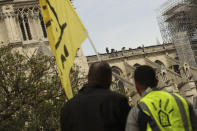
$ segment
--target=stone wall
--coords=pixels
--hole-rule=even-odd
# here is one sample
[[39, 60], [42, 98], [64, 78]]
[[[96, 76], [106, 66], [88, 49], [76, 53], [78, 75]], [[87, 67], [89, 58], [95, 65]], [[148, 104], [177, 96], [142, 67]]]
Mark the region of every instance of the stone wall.
[[[182, 96], [186, 97], [192, 104], [193, 102], [193, 97], [197, 94], [196, 89], [195, 83], [197, 75], [197, 69], [194, 67], [190, 67], [189, 64], [179, 62], [176, 50], [173, 44], [167, 44], [163, 45], [160, 45], [147, 47], [143, 47], [136, 49], [124, 50], [116, 52], [101, 54], [100, 55], [102, 60], [108, 62], [111, 66], [113, 70], [114, 68], [119, 71], [119, 75], [125, 79], [126, 80], [130, 81], [131, 84], [128, 84], [123, 81], [124, 85], [125, 91], [129, 92], [130, 100], [131, 104], [136, 104], [137, 102], [140, 98], [135, 89], [133, 79], [133, 72], [137, 66], [142, 65], [147, 65], [151, 66], [156, 69], [157, 74], [159, 81], [158, 88], [165, 90], [169, 92], [176, 92], [182, 94]], [[96, 56], [88, 56], [87, 59], [89, 65], [97, 61], [98, 61]], [[121, 88], [119, 87], [117, 86], [117, 88]]]

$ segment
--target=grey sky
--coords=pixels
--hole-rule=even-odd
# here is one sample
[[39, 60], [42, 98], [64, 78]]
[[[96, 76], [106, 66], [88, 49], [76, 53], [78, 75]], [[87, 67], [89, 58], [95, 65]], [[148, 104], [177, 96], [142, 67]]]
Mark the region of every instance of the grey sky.
[[[82, 0], [78, 1], [74, 1], [74, 5], [82, 21], [89, 33], [94, 42], [97, 49], [100, 53], [104, 53], [107, 46], [109, 49], [113, 48], [120, 51], [122, 47], [131, 48], [135, 48], [144, 44], [145, 46], [152, 45], [156, 45], [156, 38], [158, 38], [161, 42], [161, 38], [156, 18], [156, 10], [159, 6], [167, 0]], [[82, 47], [85, 55], [95, 54], [88, 41], [87, 40], [83, 43]]]

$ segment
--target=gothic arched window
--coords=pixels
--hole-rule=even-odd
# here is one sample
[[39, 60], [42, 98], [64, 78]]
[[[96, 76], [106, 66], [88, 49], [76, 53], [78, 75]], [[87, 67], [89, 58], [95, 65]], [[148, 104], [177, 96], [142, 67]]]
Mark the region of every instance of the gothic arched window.
[[112, 72], [116, 73], [116, 74], [120, 75], [120, 73], [119, 69], [115, 68], [117, 67], [112, 67]]
[[[124, 91], [125, 91], [124, 88], [124, 84], [119, 78], [115, 77], [115, 80], [116, 88], [118, 88]], [[112, 67], [112, 72], [117, 73], [115, 74], [121, 75], [122, 71], [117, 67], [113, 66], [115, 67]]]
[[23, 40], [26, 41], [27, 39], [25, 31], [25, 28], [23, 22], [23, 18], [19, 15], [18, 17], [20, 29], [21, 29]]
[[[121, 73], [120, 69], [116, 67], [112, 67], [112, 72], [117, 73], [115, 74], [121, 75]], [[118, 80], [117, 76], [116, 78], [115, 76], [115, 80]]]
[[27, 33], [29, 41], [30, 40], [32, 40], [32, 37], [29, 23], [28, 18], [25, 14], [24, 16], [24, 20]]
[[33, 39], [31, 29], [30, 23], [31, 24], [29, 20], [29, 19], [31, 15], [30, 15], [33, 8], [34, 7], [28, 7], [26, 8], [15, 8], [15, 13], [18, 17], [19, 26], [22, 34], [22, 37], [24, 41], [28, 40], [32, 40]]
[[169, 67], [171, 69], [175, 72], [179, 74], [180, 74], [179, 65], [173, 65]]

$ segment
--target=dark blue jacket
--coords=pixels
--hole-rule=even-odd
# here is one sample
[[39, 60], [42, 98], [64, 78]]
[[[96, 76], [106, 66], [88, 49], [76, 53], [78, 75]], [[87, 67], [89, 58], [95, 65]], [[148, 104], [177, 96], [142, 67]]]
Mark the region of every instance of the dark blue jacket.
[[75, 97], [70, 100], [63, 106], [61, 114], [61, 125], [62, 131], [124, 131], [127, 117], [128, 113], [130, 109], [127, 98], [119, 94], [103, 88], [100, 86], [91, 86], [85, 85], [79, 92]]

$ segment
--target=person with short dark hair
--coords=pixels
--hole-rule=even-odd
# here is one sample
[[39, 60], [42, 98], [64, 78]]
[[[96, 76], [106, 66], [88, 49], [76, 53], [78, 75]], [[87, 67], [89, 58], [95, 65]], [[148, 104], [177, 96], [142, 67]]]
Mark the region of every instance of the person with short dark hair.
[[156, 73], [154, 69], [152, 67], [144, 65], [145, 66], [140, 66], [135, 70], [134, 75], [134, 79], [136, 87], [137, 90], [140, 95], [148, 88], [146, 87], [149, 87], [153, 89], [156, 89], [158, 82], [157, 78], [156, 77]]
[[62, 109], [60, 122], [62, 131], [124, 131], [127, 117], [128, 113], [130, 109], [127, 98], [117, 93], [110, 91], [110, 87], [112, 80], [112, 70], [108, 63], [104, 62], [98, 62], [92, 64], [89, 69], [88, 78], [88, 84], [84, 85], [77, 95], [66, 103], [65, 104]]
[[137, 90], [141, 97], [140, 101], [136, 107], [132, 108], [127, 118], [126, 131], [146, 131], [150, 130], [155, 131], [189, 131], [196, 130], [196, 115], [193, 109], [192, 105], [191, 105], [182, 97], [178, 94], [174, 93], [175, 94], [171, 94], [167, 92], [158, 90], [157, 87], [158, 82], [155, 70], [152, 67], [145, 65], [136, 68], [134, 72], [134, 76], [135, 86]]

